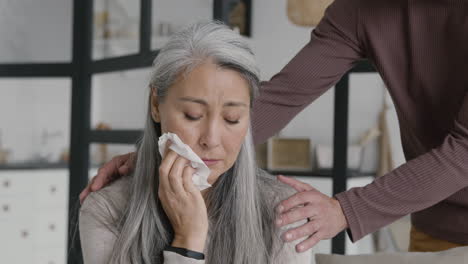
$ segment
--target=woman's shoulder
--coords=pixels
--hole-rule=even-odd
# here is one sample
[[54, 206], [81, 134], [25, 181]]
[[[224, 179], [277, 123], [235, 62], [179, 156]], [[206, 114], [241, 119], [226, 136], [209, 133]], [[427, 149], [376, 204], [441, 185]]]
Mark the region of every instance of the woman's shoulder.
[[257, 176], [260, 183], [259, 185], [264, 196], [268, 199], [276, 204], [281, 201], [293, 195], [296, 191], [292, 187], [277, 180], [277, 177], [262, 169], [257, 169]]
[[90, 193], [86, 198], [81, 206], [80, 211], [81, 213], [86, 212], [96, 216], [107, 222], [111, 222], [113, 223], [121, 218], [123, 214], [128, 200], [130, 196], [130, 193], [132, 177], [126, 176], [112, 182], [112, 183], [98, 191]]

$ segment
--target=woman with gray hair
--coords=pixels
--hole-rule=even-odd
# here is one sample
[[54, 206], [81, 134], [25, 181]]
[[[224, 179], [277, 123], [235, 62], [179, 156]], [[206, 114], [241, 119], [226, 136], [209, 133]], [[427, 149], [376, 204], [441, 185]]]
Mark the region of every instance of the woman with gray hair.
[[[275, 225], [275, 205], [290, 195], [293, 191], [256, 167], [250, 128], [250, 110], [259, 86], [259, 72], [252, 52], [243, 38], [223, 25], [215, 22], [204, 22], [192, 25], [172, 36], [155, 60], [150, 89], [147, 119], [142, 138], [137, 147], [137, 159], [133, 177], [124, 177], [99, 191], [90, 194], [81, 207], [79, 224], [82, 249], [85, 263], [249, 263], [311, 263], [311, 252], [295, 253], [294, 243], [284, 244], [280, 237], [280, 228]], [[207, 180], [212, 187], [202, 191], [198, 190], [192, 181], [194, 170], [186, 159], [168, 148], [163, 159], [158, 152], [158, 141], [163, 133], [175, 133], [201, 158], [211, 171]]]

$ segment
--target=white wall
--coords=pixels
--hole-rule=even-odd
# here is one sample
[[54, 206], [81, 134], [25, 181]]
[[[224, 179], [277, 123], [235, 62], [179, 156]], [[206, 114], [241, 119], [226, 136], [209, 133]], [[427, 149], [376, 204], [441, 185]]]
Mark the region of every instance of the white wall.
[[0, 5], [0, 63], [17, 62], [65, 61], [71, 60], [72, 16], [72, 0], [64, 0], [1, 0]]

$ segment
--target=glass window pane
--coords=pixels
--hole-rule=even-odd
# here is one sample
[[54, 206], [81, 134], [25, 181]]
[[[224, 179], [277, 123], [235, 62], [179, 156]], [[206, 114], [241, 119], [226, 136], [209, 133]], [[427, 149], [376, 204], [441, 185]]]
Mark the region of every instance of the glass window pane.
[[143, 129], [147, 109], [148, 87], [150, 76], [150, 68], [113, 73], [96, 75], [93, 77], [91, 126], [95, 128], [99, 125], [104, 125], [110, 129]]
[[201, 20], [211, 19], [213, 16], [213, 0], [198, 0], [194, 1], [174, 0], [154, 0], [152, 8], [152, 32], [152, 48], [157, 49], [161, 48], [166, 43], [169, 36], [176, 31], [191, 23]]
[[139, 45], [139, 33], [140, 1], [106, 0], [94, 0], [94, 28], [93, 51], [93, 59], [100, 59], [138, 53]]
[[0, 130], [0, 149], [4, 154], [3, 163], [26, 163], [35, 164], [67, 162], [69, 149], [71, 96], [70, 79], [0, 79], [0, 120], [2, 120]]
[[72, 17], [72, 0], [23, 0], [21, 1], [5, 0], [0, 2], [0, 63], [19, 63], [38, 62], [71, 61]]

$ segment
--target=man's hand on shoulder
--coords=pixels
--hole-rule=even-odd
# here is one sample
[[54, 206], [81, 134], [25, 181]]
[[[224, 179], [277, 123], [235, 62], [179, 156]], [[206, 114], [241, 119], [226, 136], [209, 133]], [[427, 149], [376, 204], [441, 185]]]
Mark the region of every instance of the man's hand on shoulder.
[[296, 246], [296, 252], [303, 252], [315, 246], [320, 240], [332, 238], [340, 232], [349, 227], [339, 201], [332, 197], [329, 197], [307, 184], [290, 177], [278, 176], [278, 180], [293, 187], [298, 192], [280, 203], [277, 208], [277, 218], [276, 223], [278, 227], [286, 226], [301, 220], [307, 220], [307, 222], [300, 226], [289, 230], [284, 233], [282, 237], [285, 242], [289, 242], [306, 238]]
[[135, 166], [135, 161], [136, 153], [132, 152], [126, 154], [114, 157], [112, 160], [104, 164], [98, 171], [97, 175], [93, 177], [85, 189], [79, 194], [80, 204], [83, 204], [83, 202], [89, 193], [99, 190], [106, 186], [115, 180], [120, 178], [125, 175], [130, 174], [133, 170]]

